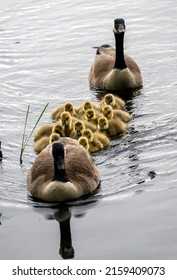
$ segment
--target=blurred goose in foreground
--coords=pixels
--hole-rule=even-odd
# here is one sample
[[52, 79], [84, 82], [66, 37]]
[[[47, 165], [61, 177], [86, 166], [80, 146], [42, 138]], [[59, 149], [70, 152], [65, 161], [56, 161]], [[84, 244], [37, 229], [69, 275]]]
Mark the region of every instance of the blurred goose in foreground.
[[124, 109], [125, 105], [125, 101], [121, 99], [121, 98], [114, 95], [110, 93], [106, 94], [100, 102], [99, 104], [100, 108], [101, 108], [106, 105], [110, 105], [113, 109]]
[[115, 38], [115, 49], [109, 45], [105, 45], [98, 47], [95, 59], [91, 67], [89, 75], [89, 81], [91, 86], [97, 89], [110, 90], [116, 90], [129, 89], [136, 88], [142, 86], [143, 82], [141, 74], [139, 67], [135, 61], [131, 57], [124, 53], [124, 43], [125, 23], [123, 19], [115, 19], [113, 26], [113, 31]]
[[124, 122], [127, 122], [131, 120], [132, 118], [132, 117], [127, 111], [118, 109], [117, 110], [113, 110], [111, 106], [109, 105], [107, 105], [103, 107], [102, 110], [103, 115], [109, 120], [111, 119], [115, 119], [119, 118], [120, 119]]
[[77, 199], [78, 198], [84, 195], [91, 194], [96, 190], [100, 183], [100, 176], [97, 168], [91, 158], [89, 153], [77, 142], [79, 141], [66, 137], [61, 137], [60, 140], [49, 145], [38, 155], [33, 164], [28, 174], [27, 179], [27, 187], [31, 195], [36, 198], [46, 201], [55, 202], [59, 202]]
[[108, 120], [104, 117], [102, 117], [98, 119], [98, 130], [103, 133], [107, 135], [109, 137], [115, 136], [119, 134], [123, 134], [126, 130], [127, 125], [119, 119], [113, 120], [115, 119]]

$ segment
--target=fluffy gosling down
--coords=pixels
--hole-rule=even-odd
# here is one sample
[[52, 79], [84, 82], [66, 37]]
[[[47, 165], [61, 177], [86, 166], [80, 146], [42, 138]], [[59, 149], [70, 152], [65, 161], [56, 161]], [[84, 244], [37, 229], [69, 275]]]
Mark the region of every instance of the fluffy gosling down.
[[97, 168], [92, 160], [90, 154], [77, 142], [79, 141], [66, 137], [62, 137], [60, 140], [49, 145], [37, 156], [28, 174], [27, 179], [27, 187], [31, 195], [35, 198], [50, 202], [60, 202], [72, 200], [76, 199], [84, 195], [90, 194], [94, 192], [98, 187], [100, 183], [100, 176]]
[[133, 59], [124, 52], [124, 34], [126, 29], [125, 27], [125, 23], [123, 19], [115, 19], [113, 26], [113, 31], [115, 38], [115, 49], [109, 45], [103, 45], [97, 48], [97, 51], [95, 59], [91, 67], [89, 74], [89, 80], [91, 87], [98, 89], [107, 90], [119, 90], [136, 88], [142, 86], [143, 81], [139, 66], [137, 64]]

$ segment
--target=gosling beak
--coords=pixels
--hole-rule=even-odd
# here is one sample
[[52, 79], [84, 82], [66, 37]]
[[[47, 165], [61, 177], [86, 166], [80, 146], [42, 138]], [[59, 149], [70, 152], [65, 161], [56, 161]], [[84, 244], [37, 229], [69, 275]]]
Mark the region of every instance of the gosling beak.
[[81, 134], [82, 136], [81, 131], [77, 131], [77, 136], [81, 136]]
[[99, 126], [99, 130], [102, 131], [104, 131], [104, 126]]
[[62, 121], [62, 126], [65, 126], [66, 122], [64, 121]]

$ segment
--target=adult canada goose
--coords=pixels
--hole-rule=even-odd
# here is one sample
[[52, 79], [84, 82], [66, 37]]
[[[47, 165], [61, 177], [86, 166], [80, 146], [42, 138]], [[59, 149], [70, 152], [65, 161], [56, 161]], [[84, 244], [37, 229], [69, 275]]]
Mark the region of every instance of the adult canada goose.
[[118, 109], [117, 110], [113, 110], [111, 106], [109, 105], [107, 105], [103, 107], [102, 110], [103, 115], [109, 120], [111, 119], [115, 119], [119, 118], [120, 119], [124, 122], [127, 122], [131, 120], [132, 118], [132, 117], [127, 111]]
[[55, 202], [61, 202], [76, 199], [84, 195], [91, 194], [96, 190], [100, 183], [100, 176], [97, 168], [91, 158], [89, 153], [77, 142], [79, 141], [66, 137], [62, 137], [60, 140], [49, 145], [37, 156], [28, 174], [27, 179], [27, 187], [31, 195], [35, 198], [40, 199], [44, 201]]
[[115, 136], [119, 134], [123, 134], [125, 132], [127, 125], [119, 119], [113, 120], [115, 119], [108, 120], [104, 117], [102, 117], [98, 119], [98, 130], [103, 133], [107, 135], [109, 137]]
[[102, 149], [107, 147], [110, 143], [110, 141], [108, 137], [102, 133], [98, 131], [94, 132], [93, 133], [90, 129], [86, 129], [84, 130], [82, 135], [88, 138], [89, 142], [89, 146], [91, 142], [95, 142], [98, 143], [96, 142], [100, 143], [96, 146], [100, 146], [101, 148]]
[[37, 129], [34, 135], [34, 139], [35, 143], [37, 141], [44, 136], [49, 136], [51, 135], [54, 124], [45, 124], [43, 125]]
[[114, 95], [110, 93], [108, 94], [106, 94], [100, 102], [99, 105], [100, 109], [101, 108], [106, 105], [110, 105], [113, 109], [124, 109], [125, 105], [125, 100], [124, 102], [121, 98]]
[[139, 67], [135, 61], [129, 56], [124, 52], [124, 43], [125, 23], [123, 19], [115, 19], [113, 26], [113, 31], [115, 38], [115, 49], [108, 45], [104, 45], [98, 48], [96, 56], [92, 66], [91, 67], [89, 75], [89, 81], [91, 86], [97, 89], [108, 90], [115, 90], [130, 89], [140, 87], [143, 83], [141, 73]]
[[85, 129], [83, 132], [83, 137], [86, 137], [87, 138], [89, 143], [89, 147], [88, 151], [91, 153], [93, 153], [99, 151], [103, 149], [103, 145], [99, 139], [94, 135], [90, 129]]
[[55, 141], [58, 141], [60, 137], [61, 136], [57, 133], [53, 133], [49, 136], [44, 136], [37, 141], [35, 143], [34, 150], [36, 154], [38, 154], [43, 150], [45, 149], [47, 145]]

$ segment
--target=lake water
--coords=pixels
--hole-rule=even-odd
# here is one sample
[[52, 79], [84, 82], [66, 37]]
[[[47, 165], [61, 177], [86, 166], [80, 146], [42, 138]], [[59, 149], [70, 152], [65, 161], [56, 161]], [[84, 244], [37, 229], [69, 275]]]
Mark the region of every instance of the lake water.
[[[65, 220], [68, 239], [72, 238], [72, 245], [74, 249], [74, 259], [177, 259], [177, 125], [176, 105], [177, 101], [177, 84], [176, 80], [177, 64], [177, 38], [176, 34], [177, 18], [177, 0], [154, 0], [117, 1], [93, 0], [89, 1], [50, 0], [25, 1], [19, 0], [9, 0], [1, 4], [0, 20], [0, 138], [4, 158], [0, 164], [0, 259], [64, 259], [59, 249], [62, 233], [61, 224]], [[36, 121], [48, 101], [49, 105], [38, 125], [50, 122], [50, 113], [52, 109], [63, 102], [70, 101], [77, 105], [86, 100], [99, 101], [100, 95], [89, 88], [88, 73], [96, 52], [92, 47], [107, 43], [114, 46], [114, 37], [112, 31], [113, 20], [119, 17], [124, 18], [127, 26], [125, 37], [125, 49], [137, 62], [141, 69], [144, 81], [143, 88], [134, 92], [126, 101], [127, 108], [134, 118], [129, 122], [127, 134], [122, 138], [112, 140], [109, 148], [92, 156], [100, 171], [102, 181], [100, 190], [92, 197], [80, 200], [61, 206], [32, 201], [27, 194], [26, 183], [26, 175], [35, 158], [32, 137], [23, 155], [23, 164], [19, 160], [25, 117], [28, 105], [30, 105], [29, 119], [27, 125], [27, 135], [29, 135]]]

